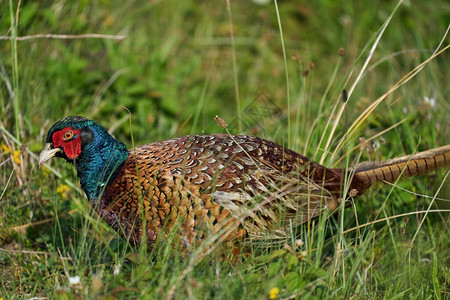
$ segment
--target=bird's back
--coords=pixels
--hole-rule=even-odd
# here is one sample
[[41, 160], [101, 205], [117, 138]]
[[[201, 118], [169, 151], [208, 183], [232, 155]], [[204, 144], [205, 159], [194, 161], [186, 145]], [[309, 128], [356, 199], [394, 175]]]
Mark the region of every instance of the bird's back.
[[246, 235], [257, 237], [272, 229], [286, 225], [291, 221], [296, 225], [321, 213], [328, 202], [336, 200], [340, 189], [340, 176], [336, 171], [327, 169], [299, 154], [274, 143], [256, 137], [223, 135], [189, 136], [144, 145], [131, 149], [128, 158], [120, 168], [114, 180], [108, 184], [98, 208], [100, 213], [110, 225], [135, 244], [139, 242], [143, 225], [142, 218], [146, 219], [145, 225], [149, 244], [153, 244], [159, 232], [165, 233], [182, 219], [182, 236], [188, 245], [205, 233], [222, 231], [224, 238], [229, 239]]

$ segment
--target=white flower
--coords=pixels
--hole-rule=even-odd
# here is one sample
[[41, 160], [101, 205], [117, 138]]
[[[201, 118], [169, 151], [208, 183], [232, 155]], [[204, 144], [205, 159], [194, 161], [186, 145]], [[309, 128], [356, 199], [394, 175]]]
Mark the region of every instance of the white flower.
[[434, 98], [430, 98], [426, 96], [424, 98], [424, 102], [431, 106], [432, 108], [435, 107], [435, 100]]
[[67, 278], [69, 279], [69, 284], [72, 285], [76, 285], [80, 283], [80, 276], [73, 276], [75, 277], [71, 277]]
[[254, 2], [256, 4], [261, 5], [265, 5], [269, 3], [271, 1], [269, 0], [252, 0], [252, 2]]
[[296, 241], [295, 239], [295, 244], [297, 248], [298, 248], [304, 245], [304, 243], [301, 239], [297, 239]]
[[120, 271], [121, 265], [119, 262], [117, 265], [115, 265], [113, 273], [115, 275], [119, 275]]

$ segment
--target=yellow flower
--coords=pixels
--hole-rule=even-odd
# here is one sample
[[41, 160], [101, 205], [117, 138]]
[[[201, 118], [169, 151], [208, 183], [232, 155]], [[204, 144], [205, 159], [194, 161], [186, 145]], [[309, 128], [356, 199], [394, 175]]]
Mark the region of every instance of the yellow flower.
[[13, 154], [13, 158], [14, 162], [15, 162], [19, 165], [21, 164], [20, 153], [20, 151], [18, 150], [14, 150]]
[[42, 175], [43, 173], [44, 177], [48, 177], [48, 176], [50, 172], [50, 170], [45, 166], [43, 166], [42, 169]]
[[[0, 145], [1, 148], [3, 153], [7, 154], [11, 153], [11, 148], [9, 147], [2, 141]], [[1, 297], [0, 300], [2, 300]]]
[[60, 194], [63, 199], [64, 200], [65, 200], [70, 190], [70, 187], [68, 185], [62, 184], [60, 185], [59, 185], [57, 189], [57, 193]]
[[279, 293], [279, 288], [275, 287], [273, 288], [271, 288], [269, 292], [269, 295], [270, 299], [275, 299]]

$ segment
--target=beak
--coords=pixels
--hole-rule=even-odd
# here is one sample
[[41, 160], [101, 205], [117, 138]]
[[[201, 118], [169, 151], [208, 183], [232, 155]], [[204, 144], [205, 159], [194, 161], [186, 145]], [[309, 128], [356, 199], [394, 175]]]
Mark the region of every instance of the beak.
[[46, 143], [43, 150], [41, 152], [39, 156], [39, 167], [40, 169], [42, 165], [53, 157], [54, 157], [57, 152], [61, 151], [61, 149], [60, 148], [56, 148], [52, 149], [51, 147], [52, 147], [50, 143]]

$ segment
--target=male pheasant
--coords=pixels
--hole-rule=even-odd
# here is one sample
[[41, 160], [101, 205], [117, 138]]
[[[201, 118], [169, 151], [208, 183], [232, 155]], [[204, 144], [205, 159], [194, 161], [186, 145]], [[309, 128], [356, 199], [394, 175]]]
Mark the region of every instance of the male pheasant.
[[[296, 226], [319, 215], [326, 209], [334, 210], [342, 198], [358, 196], [362, 194], [377, 181], [395, 181], [400, 176], [410, 176], [424, 173], [450, 163], [450, 145], [393, 160], [360, 164], [351, 171], [339, 169], [329, 169], [295, 152], [272, 142], [255, 137], [223, 134], [186, 136], [144, 145], [128, 150], [123, 143], [113, 138], [106, 130], [96, 123], [83, 117], [73, 116], [61, 120], [53, 125], [48, 133], [45, 146], [39, 157], [39, 166], [55, 156], [63, 158], [74, 165], [80, 178], [81, 185], [93, 207], [106, 222], [132, 244], [138, 244], [144, 231], [147, 236], [148, 249], [151, 249], [158, 237], [163, 239], [175, 224], [181, 224], [179, 232], [185, 247], [211, 233], [220, 234], [220, 240], [228, 240], [245, 237], [259, 238], [269, 232], [284, 231], [291, 226]], [[342, 195], [343, 186], [347, 183], [348, 195]]]

